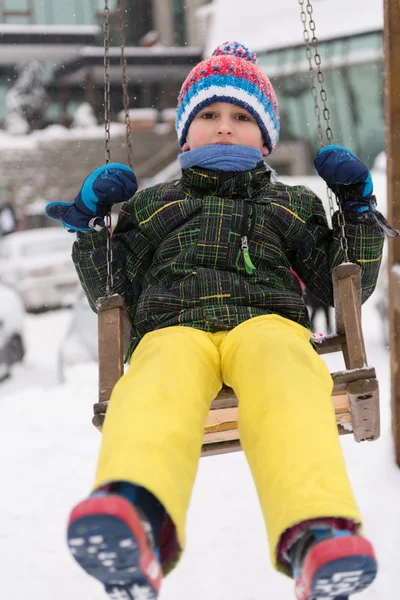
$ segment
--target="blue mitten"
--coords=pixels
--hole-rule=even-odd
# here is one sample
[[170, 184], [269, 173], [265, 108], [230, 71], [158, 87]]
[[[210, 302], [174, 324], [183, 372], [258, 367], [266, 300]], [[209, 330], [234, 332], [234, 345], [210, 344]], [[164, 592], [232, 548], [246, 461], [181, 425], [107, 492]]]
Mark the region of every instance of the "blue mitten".
[[110, 210], [113, 204], [123, 202], [130, 199], [137, 190], [137, 181], [134, 173], [129, 167], [118, 163], [109, 163], [91, 172], [84, 182], [73, 203], [59, 202], [51, 202], [46, 207], [46, 216], [58, 221], [71, 232], [86, 232], [101, 231], [105, 226], [104, 217]]
[[348, 149], [337, 145], [330, 145], [321, 149], [314, 160], [314, 164], [318, 173], [326, 182], [328, 186], [335, 194], [341, 202], [343, 209], [355, 212], [365, 212], [376, 207], [375, 197], [373, 195], [373, 184], [371, 174], [367, 166], [352, 152]]

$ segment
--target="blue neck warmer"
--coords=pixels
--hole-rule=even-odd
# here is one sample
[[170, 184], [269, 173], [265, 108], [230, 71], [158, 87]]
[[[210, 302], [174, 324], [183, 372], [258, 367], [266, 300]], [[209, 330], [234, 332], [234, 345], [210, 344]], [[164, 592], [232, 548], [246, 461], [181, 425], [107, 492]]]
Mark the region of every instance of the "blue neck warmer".
[[254, 169], [263, 158], [261, 150], [250, 146], [236, 145], [212, 144], [184, 152], [178, 156], [179, 162], [182, 170], [193, 166], [215, 170], [230, 171], [246, 171]]

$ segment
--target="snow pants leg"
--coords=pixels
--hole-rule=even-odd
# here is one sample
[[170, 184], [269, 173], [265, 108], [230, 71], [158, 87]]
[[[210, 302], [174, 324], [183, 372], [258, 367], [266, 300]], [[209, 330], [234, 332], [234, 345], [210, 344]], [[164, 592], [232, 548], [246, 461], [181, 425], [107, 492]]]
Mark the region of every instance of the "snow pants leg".
[[359, 523], [361, 519], [346, 471], [338, 435], [333, 405], [331, 400], [332, 380], [326, 365], [311, 346], [309, 331], [295, 323], [276, 315], [255, 317], [243, 323], [227, 334], [220, 347], [223, 382], [233, 388], [239, 400], [239, 428], [241, 443], [253, 475], [266, 525], [273, 565], [278, 568], [276, 552], [279, 540], [284, 531], [305, 520], [323, 517], [336, 517], [349, 519]]
[[[146, 488], [162, 503], [175, 527], [180, 548], [185, 546], [185, 520], [201, 452], [205, 421], [211, 402], [222, 387], [219, 353], [212, 336], [219, 336], [191, 328], [178, 326], [158, 330], [148, 334], [143, 338], [133, 354], [129, 369], [114, 388], [103, 428], [103, 435], [95, 487], [114, 481], [126, 481]], [[165, 573], [174, 565], [163, 565]]]
[[[239, 400], [239, 426], [241, 442], [252, 472], [266, 524], [273, 564], [278, 568], [276, 553], [280, 537], [288, 529], [305, 520], [326, 517], [344, 518], [360, 522], [360, 517], [346, 472], [338, 436], [331, 396], [332, 381], [326, 365], [313, 349], [309, 341], [309, 332], [300, 325], [276, 315], [252, 318], [228, 332], [209, 333], [186, 327], [170, 327], [147, 334], [134, 352], [129, 369], [114, 388], [103, 429], [103, 436], [95, 487], [114, 481], [126, 481], [146, 488], [162, 503], [176, 529], [180, 550], [185, 546], [185, 521], [202, 446], [204, 423], [212, 400], [221, 389], [222, 381], [233, 388]], [[168, 571], [170, 566], [163, 564], [164, 572]]]

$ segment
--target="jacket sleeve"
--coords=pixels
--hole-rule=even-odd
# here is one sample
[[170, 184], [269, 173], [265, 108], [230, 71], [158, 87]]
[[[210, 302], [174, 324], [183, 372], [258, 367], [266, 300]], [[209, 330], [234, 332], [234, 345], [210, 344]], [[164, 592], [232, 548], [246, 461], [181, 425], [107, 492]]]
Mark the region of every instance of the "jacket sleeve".
[[[300, 276], [311, 293], [323, 303], [329, 305], [333, 305], [332, 271], [334, 267], [344, 262], [345, 258], [341, 243], [341, 229], [339, 223], [339, 212], [335, 212], [332, 218], [332, 230], [328, 225], [324, 208], [320, 199], [307, 189], [311, 196], [311, 209], [304, 219], [300, 219], [299, 231], [292, 248], [293, 258], [293, 267]], [[371, 214], [362, 213], [344, 212], [345, 234], [348, 246], [348, 261], [362, 266], [362, 303], [366, 301], [375, 289], [382, 257], [384, 238], [384, 233]]]
[[[111, 264], [112, 280], [111, 292], [119, 294], [124, 298], [131, 317], [133, 320], [138, 299], [141, 293], [143, 278], [152, 261], [153, 249], [141, 231], [135, 218], [133, 199], [122, 205], [117, 224], [111, 238], [112, 260]], [[105, 230], [99, 233], [77, 233], [77, 240], [73, 246], [72, 257], [82, 286], [92, 309], [96, 312], [95, 302], [98, 298], [106, 295], [107, 285], [107, 234]]]

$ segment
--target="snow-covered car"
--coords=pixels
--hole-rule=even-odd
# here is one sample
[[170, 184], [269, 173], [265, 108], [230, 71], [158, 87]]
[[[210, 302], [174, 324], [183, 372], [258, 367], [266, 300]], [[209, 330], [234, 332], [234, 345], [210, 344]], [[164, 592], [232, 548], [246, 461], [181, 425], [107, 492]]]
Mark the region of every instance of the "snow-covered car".
[[35, 311], [63, 306], [71, 306], [78, 284], [78, 278], [71, 257], [72, 244], [75, 236], [54, 227], [55, 228], [42, 228], [15, 232], [0, 239], [0, 280], [14, 287], [21, 297], [26, 310]]
[[11, 366], [16, 363], [22, 361], [25, 353], [24, 338], [24, 310], [22, 302], [16, 291], [7, 285], [0, 283], [0, 381], [9, 375]]
[[65, 336], [60, 346], [58, 360], [59, 377], [60, 381], [65, 381], [66, 368], [86, 362], [98, 361], [98, 355], [97, 315], [91, 309], [82, 288], [78, 289], [71, 313], [71, 320]]

